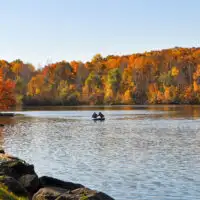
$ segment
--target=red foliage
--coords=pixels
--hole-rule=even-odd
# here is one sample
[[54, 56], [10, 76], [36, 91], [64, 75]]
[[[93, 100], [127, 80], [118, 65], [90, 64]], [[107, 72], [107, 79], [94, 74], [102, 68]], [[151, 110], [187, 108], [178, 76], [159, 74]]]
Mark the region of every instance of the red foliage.
[[14, 92], [15, 85], [13, 81], [9, 80], [4, 81], [3, 79], [2, 72], [0, 69], [0, 110], [6, 110], [10, 107], [15, 105], [16, 104]]

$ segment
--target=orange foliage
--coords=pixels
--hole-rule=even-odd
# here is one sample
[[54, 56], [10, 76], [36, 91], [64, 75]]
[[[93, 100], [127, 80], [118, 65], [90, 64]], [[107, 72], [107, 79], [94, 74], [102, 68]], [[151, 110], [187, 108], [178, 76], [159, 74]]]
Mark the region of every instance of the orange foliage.
[[193, 83], [194, 92], [195, 91], [196, 93], [199, 89], [199, 87], [197, 83], [196, 82], [195, 80]]
[[[8, 91], [11, 101], [2, 101], [1, 104], [10, 106], [11, 102], [15, 105], [13, 93], [17, 100], [22, 100], [22, 103], [35, 105], [35, 99], [39, 105], [57, 105], [88, 104], [109, 104], [146, 103], [152, 104], [181, 103], [200, 103], [200, 48], [173, 48], [159, 51], [153, 51], [140, 54], [125, 55], [121, 56], [112, 55], [105, 57], [99, 54], [95, 55], [92, 60], [85, 63], [77, 61], [68, 62], [64, 61], [49, 64], [44, 67], [37, 70], [30, 64], [24, 64], [21, 60], [17, 60], [10, 63], [0, 59], [0, 67], [2, 70], [0, 78], [1, 90], [1, 98], [7, 94], [5, 91]], [[14, 85], [16, 82], [16, 88]]]

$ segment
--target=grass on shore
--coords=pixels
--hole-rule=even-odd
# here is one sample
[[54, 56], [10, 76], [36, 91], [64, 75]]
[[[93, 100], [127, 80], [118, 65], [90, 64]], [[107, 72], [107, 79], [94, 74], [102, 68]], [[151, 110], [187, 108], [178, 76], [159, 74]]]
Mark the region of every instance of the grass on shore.
[[4, 185], [0, 183], [0, 200], [6, 200], [4, 199], [9, 200], [28, 200], [28, 198], [24, 197], [19, 197], [15, 195], [11, 192], [7, 190], [7, 189]]

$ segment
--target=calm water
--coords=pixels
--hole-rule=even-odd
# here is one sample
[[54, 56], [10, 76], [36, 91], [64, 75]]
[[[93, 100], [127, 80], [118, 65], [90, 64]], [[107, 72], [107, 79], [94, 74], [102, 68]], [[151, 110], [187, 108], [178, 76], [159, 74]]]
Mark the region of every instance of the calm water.
[[[36, 172], [40, 175], [48, 175], [68, 181], [78, 182], [87, 186], [107, 193], [112, 196], [117, 200], [149, 200], [153, 199], [166, 200], [200, 200], [200, 107], [182, 106], [153, 106], [147, 107], [115, 106], [113, 107], [88, 107], [66, 108], [58, 107], [53, 110], [49, 108], [34, 109], [21, 112], [25, 116], [18, 116], [12, 119], [0, 119], [0, 122], [6, 124], [5, 128], [0, 132], [1, 141], [6, 151], [27, 161], [35, 165]], [[90, 118], [94, 110], [98, 111], [102, 110], [106, 117], [106, 122], [93, 122]]]

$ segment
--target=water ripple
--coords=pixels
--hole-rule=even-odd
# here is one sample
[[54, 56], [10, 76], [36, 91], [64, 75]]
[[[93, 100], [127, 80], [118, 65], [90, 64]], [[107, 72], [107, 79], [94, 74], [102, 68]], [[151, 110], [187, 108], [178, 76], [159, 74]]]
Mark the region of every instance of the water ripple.
[[144, 109], [145, 110], [105, 110], [106, 119], [110, 119], [102, 123], [90, 121], [92, 110], [73, 111], [39, 111], [19, 112], [26, 115], [17, 117], [8, 125], [6, 125], [1, 136], [6, 151], [27, 161], [34, 164], [39, 175], [47, 175], [70, 181], [78, 182], [92, 188], [106, 192], [118, 200], [130, 199], [144, 200], [151, 199], [174, 200], [197, 200], [200, 196], [200, 126], [199, 119], [192, 120], [190, 115], [180, 115], [180, 109], [176, 112], [173, 107], [173, 112]]

